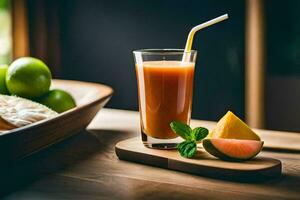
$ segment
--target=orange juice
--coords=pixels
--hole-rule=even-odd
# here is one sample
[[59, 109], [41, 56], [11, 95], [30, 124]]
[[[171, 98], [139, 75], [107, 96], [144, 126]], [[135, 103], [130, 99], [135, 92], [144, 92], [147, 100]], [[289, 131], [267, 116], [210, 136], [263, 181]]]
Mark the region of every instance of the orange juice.
[[170, 139], [178, 137], [170, 128], [170, 123], [175, 120], [185, 123], [189, 123], [192, 104], [193, 84], [195, 63], [190, 62], [172, 61], [144, 61], [141, 65], [136, 65], [136, 69], [138, 82], [139, 100], [139, 105], [141, 120], [142, 132], [148, 136], [159, 139]]

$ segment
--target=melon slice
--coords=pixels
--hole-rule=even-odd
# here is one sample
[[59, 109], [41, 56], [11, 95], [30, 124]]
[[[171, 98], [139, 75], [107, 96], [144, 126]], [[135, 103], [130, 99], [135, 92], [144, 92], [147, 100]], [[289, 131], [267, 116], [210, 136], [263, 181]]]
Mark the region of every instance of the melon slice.
[[256, 140], [260, 140], [260, 137], [253, 131], [240, 119], [230, 111], [228, 111], [219, 121], [214, 129], [209, 133], [208, 138], [218, 138], [235, 139]]
[[240, 161], [248, 160], [256, 156], [261, 150], [263, 146], [263, 141], [250, 140], [246, 140], [228, 139], [214, 138], [216, 139], [204, 139], [202, 143], [203, 146], [206, 151], [212, 155], [223, 160]]

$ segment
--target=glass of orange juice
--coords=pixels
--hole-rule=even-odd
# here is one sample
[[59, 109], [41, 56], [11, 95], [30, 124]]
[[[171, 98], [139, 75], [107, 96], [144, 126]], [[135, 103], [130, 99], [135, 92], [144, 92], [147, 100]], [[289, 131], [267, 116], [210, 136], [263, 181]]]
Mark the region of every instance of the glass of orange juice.
[[169, 149], [176, 148], [177, 143], [180, 141], [176, 134], [171, 131], [170, 124], [174, 120], [189, 124], [191, 116], [193, 90], [193, 86], [195, 63], [197, 52], [193, 50], [186, 52], [182, 49], [145, 49], [133, 51], [135, 62], [136, 73], [138, 88], [139, 105], [142, 141], [146, 147], [161, 149]]

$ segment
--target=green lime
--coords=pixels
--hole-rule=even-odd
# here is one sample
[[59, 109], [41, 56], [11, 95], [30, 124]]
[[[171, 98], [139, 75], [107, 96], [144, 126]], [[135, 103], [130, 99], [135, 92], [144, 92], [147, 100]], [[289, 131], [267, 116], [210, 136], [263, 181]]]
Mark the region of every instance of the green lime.
[[0, 94], [8, 94], [8, 90], [7, 89], [5, 80], [6, 74], [8, 67], [8, 65], [0, 65]]
[[76, 107], [76, 105], [75, 101], [71, 95], [67, 92], [59, 89], [56, 89], [52, 90], [38, 99], [37, 101], [46, 106], [59, 113], [61, 113], [70, 109]]
[[8, 90], [11, 94], [27, 98], [35, 98], [40, 96], [48, 92], [51, 82], [51, 73], [49, 69], [46, 64], [42, 61], [38, 59], [30, 57], [23, 57], [16, 60], [10, 65], [6, 74], [6, 85]]

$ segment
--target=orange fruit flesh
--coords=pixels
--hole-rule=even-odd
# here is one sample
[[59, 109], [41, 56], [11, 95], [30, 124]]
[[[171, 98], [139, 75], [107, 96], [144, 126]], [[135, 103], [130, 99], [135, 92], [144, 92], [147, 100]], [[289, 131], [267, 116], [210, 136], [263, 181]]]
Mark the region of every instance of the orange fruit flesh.
[[211, 143], [215, 146], [215, 148], [220, 150], [220, 151], [226, 155], [228, 155], [231, 157], [241, 159], [246, 158], [250, 158], [254, 156], [259, 152], [261, 151], [263, 145], [263, 141], [247, 140], [225, 139], [222, 139], [216, 138], [218, 139], [211, 139]]

